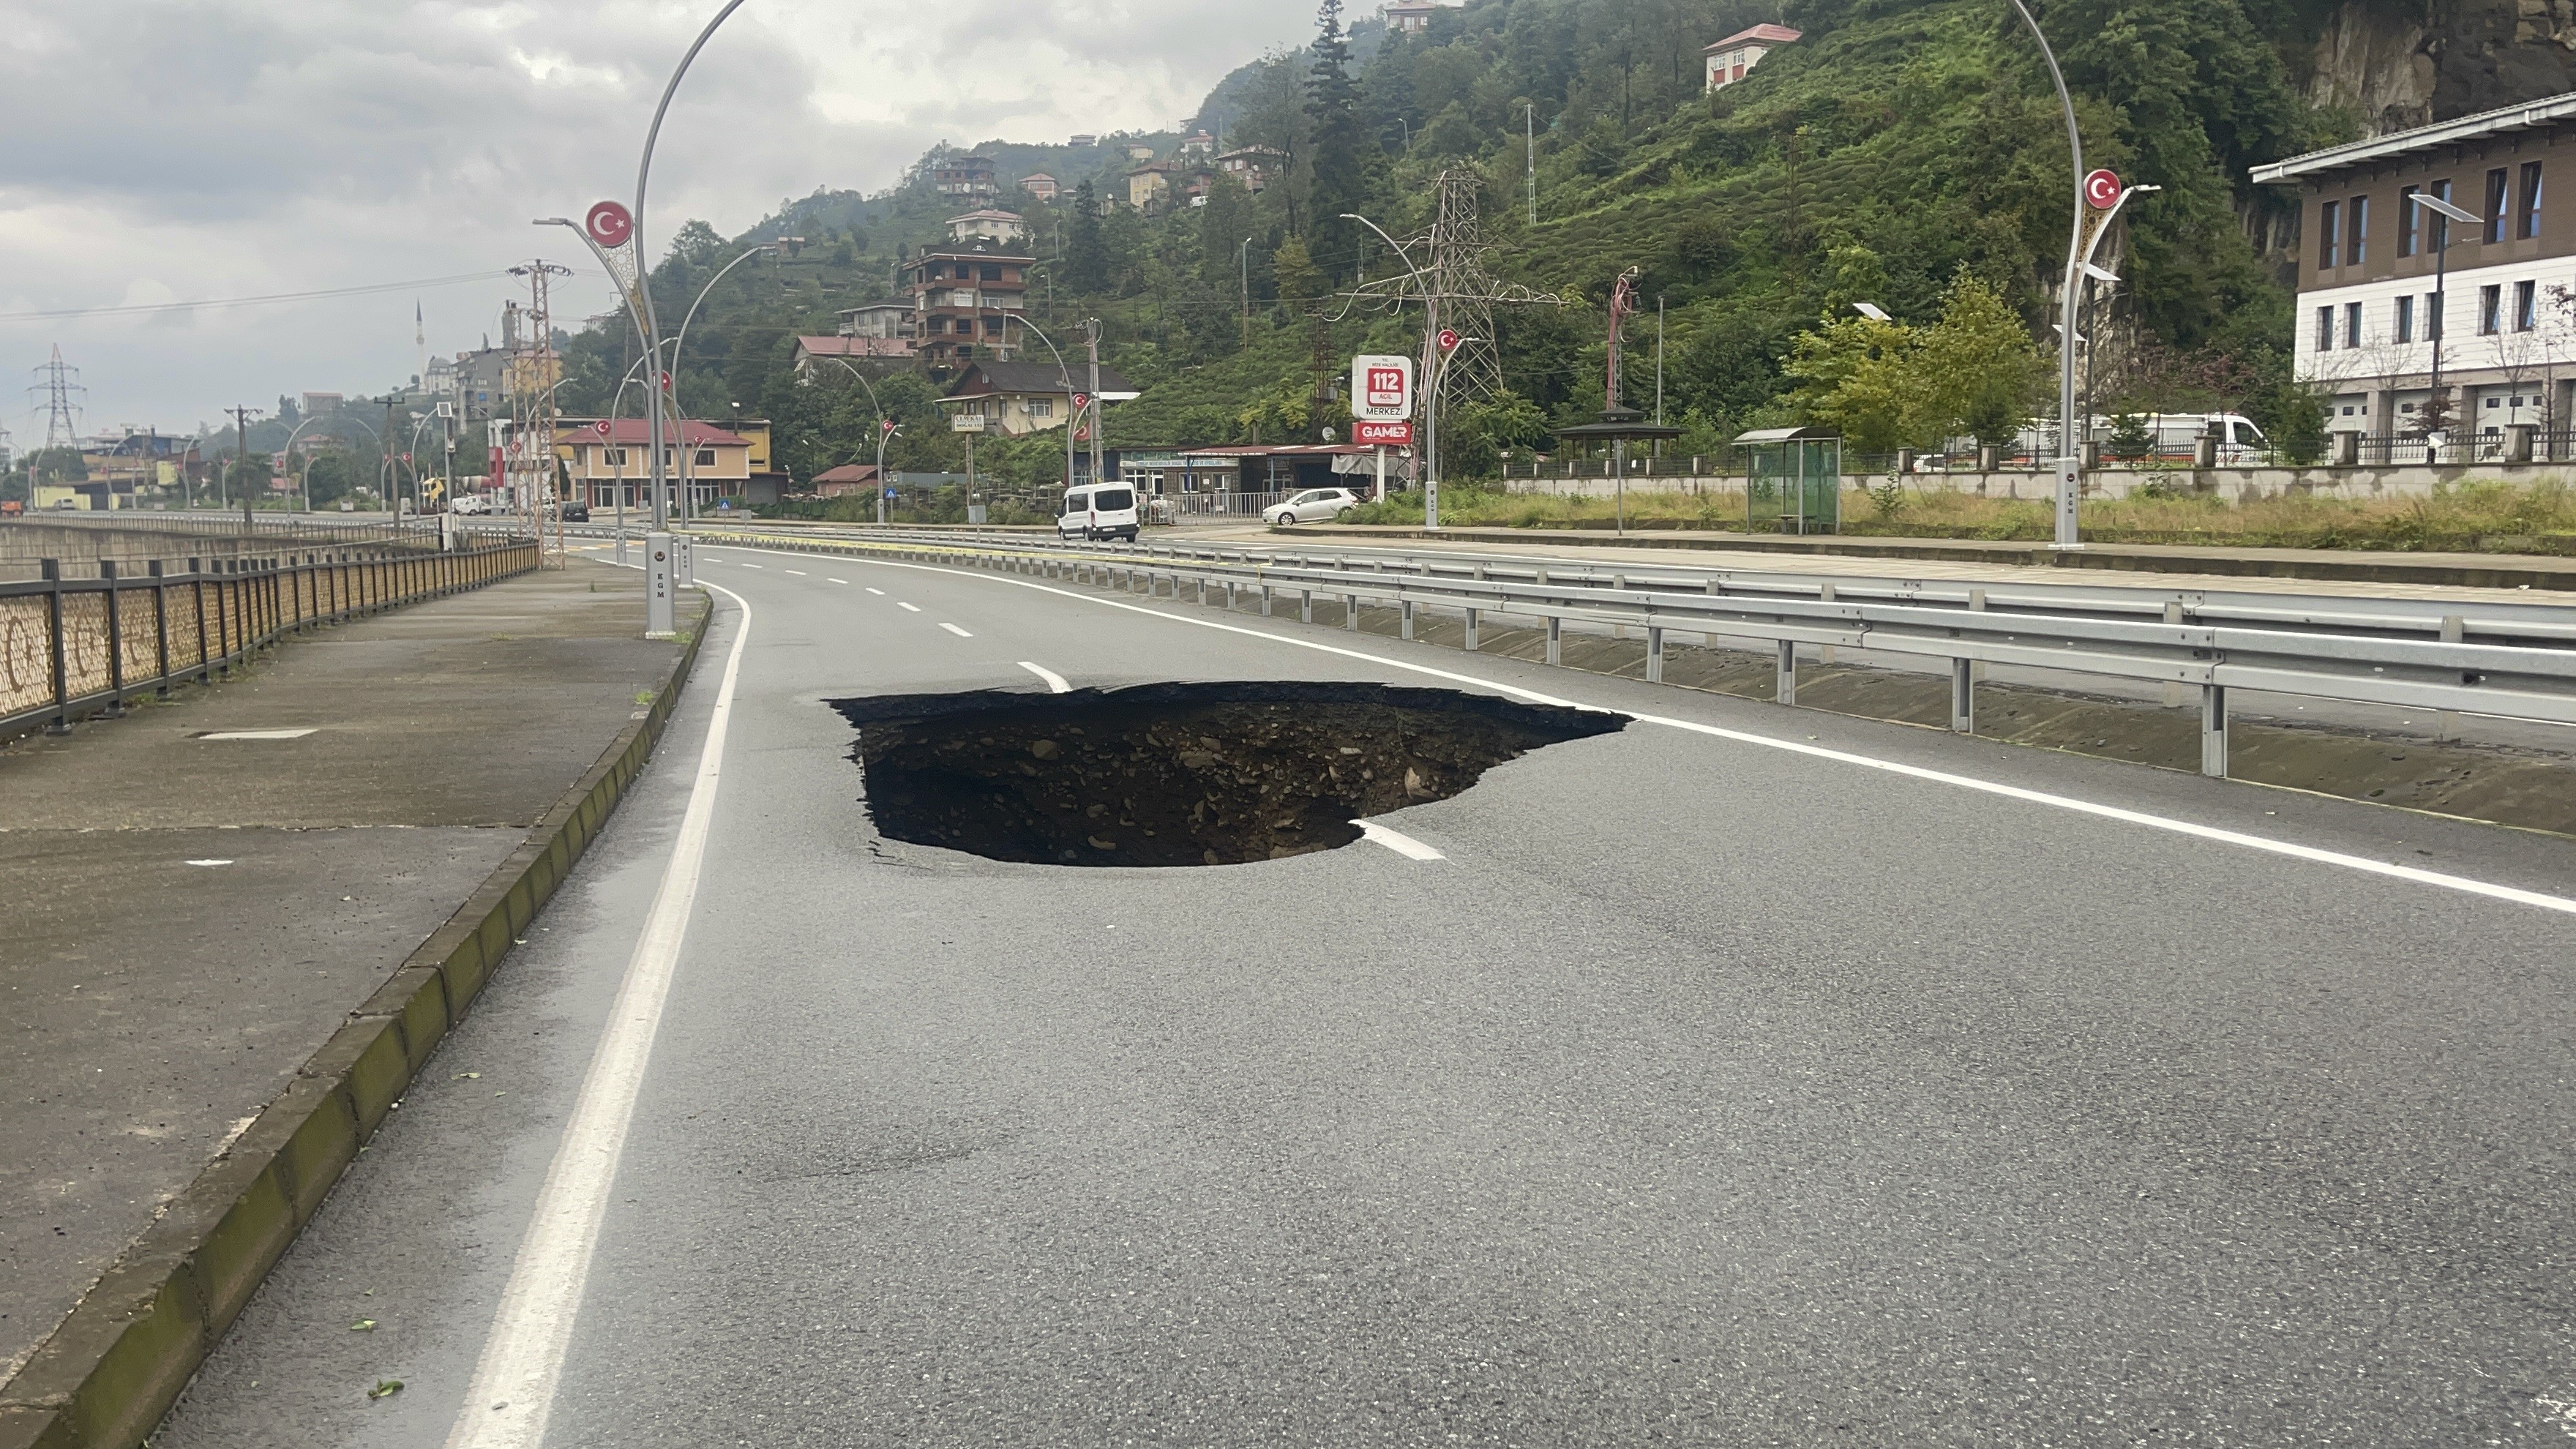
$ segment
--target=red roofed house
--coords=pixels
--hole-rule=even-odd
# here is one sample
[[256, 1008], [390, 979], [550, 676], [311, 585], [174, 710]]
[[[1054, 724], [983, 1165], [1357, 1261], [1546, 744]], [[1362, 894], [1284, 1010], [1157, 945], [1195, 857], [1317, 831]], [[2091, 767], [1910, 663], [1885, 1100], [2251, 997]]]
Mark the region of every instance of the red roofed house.
[[873, 464], [853, 464], [840, 465], [816, 474], [812, 480], [815, 496], [826, 499], [852, 494], [871, 494], [878, 486], [878, 468]]
[[[576, 495], [594, 509], [616, 509], [620, 484], [625, 490], [625, 507], [631, 511], [649, 509], [649, 421], [641, 418], [620, 418], [613, 421], [567, 419], [556, 432], [557, 455], [564, 460]], [[744, 498], [751, 490], [753, 440], [703, 421], [683, 421], [680, 439], [665, 438], [665, 472], [675, 480], [685, 468], [700, 508], [711, 508], [718, 497]]]
[[1780, 25], [1764, 23], [1755, 25], [1706, 47], [1706, 90], [1712, 92], [1743, 79], [1771, 49], [1798, 41], [1803, 32]]
[[877, 362], [909, 363], [915, 357], [915, 345], [911, 338], [839, 335], [799, 335], [792, 362], [800, 381], [811, 381], [817, 367], [833, 375], [841, 375], [841, 369], [828, 363], [825, 359], [840, 358], [854, 364]]

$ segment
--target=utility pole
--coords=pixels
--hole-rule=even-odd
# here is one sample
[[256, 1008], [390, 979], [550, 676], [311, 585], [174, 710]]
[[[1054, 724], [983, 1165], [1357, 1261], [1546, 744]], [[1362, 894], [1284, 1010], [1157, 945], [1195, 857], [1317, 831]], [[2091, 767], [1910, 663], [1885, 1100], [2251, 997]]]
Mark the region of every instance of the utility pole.
[[1537, 222], [1535, 174], [1534, 123], [1534, 102], [1525, 103], [1525, 153], [1527, 172], [1528, 222], [1533, 228]]
[[1096, 485], [1104, 481], [1104, 449], [1101, 424], [1103, 410], [1100, 397], [1099, 347], [1100, 325], [1098, 318], [1086, 319], [1086, 345], [1088, 368], [1091, 480]]
[[246, 533], [255, 527], [252, 492], [247, 474], [246, 428], [248, 416], [261, 410], [237, 406], [228, 410], [236, 417], [237, 441], [235, 472], [242, 494], [243, 521]]
[[1241, 301], [1242, 351], [1248, 351], [1249, 341], [1248, 247], [1253, 238], [1248, 234], [1238, 246]]

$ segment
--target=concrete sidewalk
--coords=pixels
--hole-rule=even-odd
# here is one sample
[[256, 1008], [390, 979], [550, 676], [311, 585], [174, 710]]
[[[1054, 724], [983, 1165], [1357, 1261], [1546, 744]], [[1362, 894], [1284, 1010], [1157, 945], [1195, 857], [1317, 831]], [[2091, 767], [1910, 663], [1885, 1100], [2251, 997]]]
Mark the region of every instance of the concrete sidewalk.
[[[15, 1372], [104, 1270], [297, 1073], [363, 1002], [508, 859], [669, 682], [681, 646], [643, 640], [640, 575], [578, 559], [564, 572], [546, 571], [292, 641], [228, 683], [0, 752], [0, 937], [10, 944], [0, 981], [9, 1046], [0, 1067], [0, 1380]], [[289, 732], [293, 737], [220, 738], [230, 732]]]

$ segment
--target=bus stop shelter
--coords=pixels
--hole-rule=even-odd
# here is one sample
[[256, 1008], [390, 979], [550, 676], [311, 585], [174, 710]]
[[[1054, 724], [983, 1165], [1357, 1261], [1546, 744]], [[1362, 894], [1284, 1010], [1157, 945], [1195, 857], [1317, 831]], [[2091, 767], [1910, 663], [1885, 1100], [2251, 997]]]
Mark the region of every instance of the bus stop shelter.
[[1840, 435], [1828, 429], [1813, 426], [1749, 430], [1732, 441], [1746, 454], [1748, 531], [1796, 534], [1830, 534], [1838, 532], [1842, 491]]

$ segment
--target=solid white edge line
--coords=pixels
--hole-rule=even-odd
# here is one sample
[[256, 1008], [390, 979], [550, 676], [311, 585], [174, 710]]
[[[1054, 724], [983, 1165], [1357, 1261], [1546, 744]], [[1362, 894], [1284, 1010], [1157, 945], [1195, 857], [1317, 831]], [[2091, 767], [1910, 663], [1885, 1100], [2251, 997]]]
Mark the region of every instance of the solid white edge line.
[[1027, 661], [1018, 661], [1018, 667], [1031, 672], [1047, 684], [1051, 693], [1060, 694], [1072, 692], [1073, 686], [1061, 675], [1033, 662]]
[[1442, 852], [1414, 838], [1385, 826], [1364, 819], [1351, 822], [1359, 827], [1364, 838], [1407, 858], [1419, 861], [1435, 861], [1447, 859]]
[[700, 581], [737, 602], [742, 617], [718, 686], [690, 797], [670, 857], [518, 1251], [447, 1446], [451, 1449], [536, 1449], [542, 1443], [600, 1228], [691, 914], [710, 831], [732, 703], [752, 620], [752, 607], [739, 593]]
[[[2244, 833], [1809, 744], [1668, 717], [1587, 704], [1472, 675], [1213, 620], [1193, 618], [1115, 599], [1097, 597], [1013, 576], [872, 558], [882, 566], [940, 573], [1014, 586], [1149, 616], [1370, 662], [1380, 666], [1488, 689], [1540, 703], [1626, 716], [1638, 721], [1870, 769], [2384, 877], [2576, 915], [2576, 898], [2553, 895]], [[789, 551], [730, 546], [736, 550], [783, 554]]]
[[938, 625], [942, 629], [962, 638], [973, 638], [973, 634], [961, 627], [953, 623], [943, 621]]

